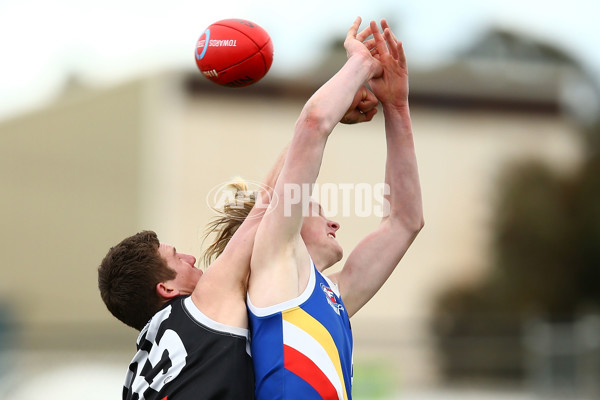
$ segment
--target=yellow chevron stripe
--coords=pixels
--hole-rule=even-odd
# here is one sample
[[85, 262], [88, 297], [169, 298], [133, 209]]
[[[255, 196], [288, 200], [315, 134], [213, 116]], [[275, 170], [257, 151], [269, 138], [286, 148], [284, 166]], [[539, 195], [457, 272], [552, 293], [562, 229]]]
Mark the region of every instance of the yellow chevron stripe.
[[345, 386], [345, 381], [343, 376], [339, 354], [337, 347], [329, 331], [316, 319], [299, 307], [296, 307], [289, 310], [282, 312], [282, 318], [286, 321], [294, 325], [308, 334], [316, 340], [321, 345], [328, 355], [336, 370], [342, 385], [344, 400], [347, 400], [347, 390]]

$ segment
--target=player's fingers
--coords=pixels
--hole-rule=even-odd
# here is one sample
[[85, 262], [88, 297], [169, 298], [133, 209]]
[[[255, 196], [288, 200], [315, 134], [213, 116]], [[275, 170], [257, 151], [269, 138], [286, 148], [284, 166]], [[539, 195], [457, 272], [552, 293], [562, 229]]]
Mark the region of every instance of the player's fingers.
[[376, 107], [379, 103], [377, 97], [368, 89], [365, 86], [362, 90], [362, 100], [358, 103], [357, 107], [362, 113], [366, 113]]
[[363, 44], [370, 50], [372, 50], [376, 48], [375, 39], [371, 38], [373, 39], [370, 39], [363, 41]]
[[367, 112], [363, 113], [363, 122], [366, 122], [371, 121], [378, 111], [377, 108], [373, 108]]
[[382, 29], [384, 29], [385, 31], [386, 28], [389, 29], [393, 39], [397, 42], [398, 40], [395, 36], [393, 32], [386, 19], [382, 19], [381, 22]]
[[375, 39], [375, 43], [377, 51], [380, 55], [385, 54], [387, 51], [387, 47], [384, 39], [379, 30], [375, 21], [371, 21], [370, 25], [374, 39]]
[[403, 48], [403, 44], [402, 42], [398, 42], [396, 47], [397, 53], [398, 51], [398, 56], [397, 60], [401, 67], [406, 69], [406, 58], [405, 53]]
[[357, 107], [361, 113], [367, 113], [376, 108], [379, 104], [379, 102], [377, 101], [370, 101], [368, 102], [363, 102], [359, 103], [358, 107]]
[[354, 109], [354, 110], [347, 112], [341, 120], [340, 122], [344, 124], [354, 124], [360, 122], [364, 117], [362, 113], [357, 109]]
[[362, 42], [364, 42], [372, 33], [371, 28], [372, 27], [368, 26], [367, 27], [356, 35], [356, 39]]
[[389, 26], [386, 19], [384, 18], [382, 18], [380, 22], [382, 29], [390, 28], [389, 27]]
[[363, 42], [363, 43], [370, 53], [374, 58], [379, 59], [379, 55], [377, 47], [374, 39], [370, 39], [367, 41]]
[[359, 26], [360, 26], [362, 20], [360, 16], [356, 18], [353, 24], [350, 28], [347, 35], [347, 38], [355, 38], [357, 34]]
[[384, 36], [390, 53], [394, 60], [399, 60], [399, 54], [397, 46], [397, 42], [393, 36], [389, 28], [386, 28], [384, 32]]

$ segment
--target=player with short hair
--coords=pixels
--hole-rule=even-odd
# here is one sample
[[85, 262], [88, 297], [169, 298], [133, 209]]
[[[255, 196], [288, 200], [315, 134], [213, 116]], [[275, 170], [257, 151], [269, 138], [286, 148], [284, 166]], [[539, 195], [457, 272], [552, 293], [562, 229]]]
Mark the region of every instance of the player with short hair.
[[[109, 250], [98, 269], [98, 281], [101, 297], [112, 314], [126, 324], [141, 331], [137, 340], [137, 351], [129, 366], [123, 390], [123, 400], [206, 399], [254, 399], [254, 379], [249, 347], [248, 321], [245, 301], [249, 263], [255, 232], [263, 209], [255, 207], [230, 239], [220, 255], [204, 272], [195, 267], [196, 257], [176, 251], [175, 247], [160, 242], [153, 231], [143, 231], [125, 239]], [[262, 188], [271, 188], [282, 165], [283, 153], [270, 173]], [[269, 190], [261, 190], [257, 195], [259, 201], [268, 202]]]

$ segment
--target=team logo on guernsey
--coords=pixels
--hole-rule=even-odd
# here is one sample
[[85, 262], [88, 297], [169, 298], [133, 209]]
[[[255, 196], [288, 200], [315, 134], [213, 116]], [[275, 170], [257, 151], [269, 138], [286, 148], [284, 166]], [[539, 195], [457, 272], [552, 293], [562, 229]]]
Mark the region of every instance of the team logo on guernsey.
[[325, 293], [328, 303], [337, 314], [340, 315], [340, 310], [342, 310], [343, 306], [337, 302], [333, 291], [322, 283], [321, 282], [320, 286], [324, 293]]

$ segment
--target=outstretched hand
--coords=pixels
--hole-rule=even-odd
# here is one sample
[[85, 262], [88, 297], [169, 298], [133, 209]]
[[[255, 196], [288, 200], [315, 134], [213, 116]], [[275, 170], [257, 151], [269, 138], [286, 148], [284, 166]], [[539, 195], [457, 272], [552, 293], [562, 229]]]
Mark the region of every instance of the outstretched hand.
[[[350, 58], [354, 56], [362, 57], [364, 62], [370, 63], [371, 69], [370, 79], [371, 78], [379, 77], [382, 72], [382, 68], [377, 59], [373, 56], [369, 50], [362, 42], [362, 40], [357, 39], [358, 29], [362, 21], [361, 17], [357, 17], [353, 24], [348, 31], [346, 38], [344, 42], [344, 46], [347, 52], [347, 57]], [[370, 27], [366, 29], [371, 29]]]
[[[380, 63], [383, 69], [383, 73], [379, 76], [374, 77], [369, 82], [371, 89], [375, 95], [383, 105], [390, 105], [396, 108], [401, 108], [408, 107], [408, 95], [409, 91], [408, 80], [408, 71], [402, 43], [398, 41], [389, 26], [386, 20], [382, 18], [381, 25], [383, 31], [382, 35], [375, 21], [371, 21], [370, 26], [357, 35], [357, 40], [362, 41], [363, 45]], [[373, 39], [364, 40], [372, 34]]]

